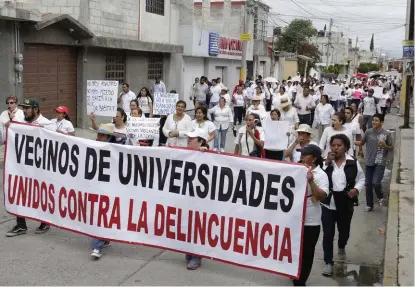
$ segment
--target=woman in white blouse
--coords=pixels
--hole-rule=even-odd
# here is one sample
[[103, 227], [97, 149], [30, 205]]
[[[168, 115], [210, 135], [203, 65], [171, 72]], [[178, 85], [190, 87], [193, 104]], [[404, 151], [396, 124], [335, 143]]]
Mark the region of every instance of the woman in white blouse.
[[388, 89], [386, 88], [383, 89], [383, 93], [382, 95], [379, 99], [379, 105], [381, 109], [382, 113], [385, 118], [386, 114], [386, 113], [390, 104], [390, 100], [391, 98], [388, 92]]
[[137, 97], [137, 100], [139, 104], [139, 106], [143, 112], [146, 118], [147, 117], [153, 117], [153, 105], [151, 95], [149, 90], [147, 87], [143, 87]]
[[57, 117], [56, 118], [51, 120], [52, 123], [56, 124], [57, 128], [57, 132], [64, 134], [69, 135], [75, 136], [75, 130], [72, 124], [68, 115], [68, 111], [67, 107], [63, 106], [60, 106], [56, 108]]
[[231, 103], [231, 97], [228, 92], [228, 88], [227, 87], [223, 87], [221, 91], [220, 98], [224, 98], [226, 103], [226, 107], [227, 106], [229, 107]]
[[272, 104], [271, 108], [272, 110], [277, 109], [279, 109], [281, 104], [281, 98], [286, 94], [286, 90], [285, 87], [281, 86], [278, 93], [273, 95], [272, 100]]
[[186, 104], [183, 100], [179, 100], [176, 104], [176, 111], [174, 114], [170, 114], [167, 118], [163, 128], [163, 133], [167, 138], [166, 145], [171, 146], [187, 147], [187, 138], [186, 133], [191, 131], [192, 128], [191, 123], [191, 118], [185, 112]]
[[250, 114], [246, 116], [246, 125], [240, 128], [237, 136], [234, 142], [235, 144], [234, 154], [248, 156], [253, 156], [252, 153], [256, 151], [259, 147], [261, 154], [264, 144], [264, 135], [262, 127], [257, 126], [258, 121], [260, 124], [259, 116], [256, 114]]
[[219, 151], [219, 146], [221, 153], [225, 151], [226, 138], [228, 130], [233, 121], [233, 115], [230, 107], [226, 105], [225, 99], [220, 97], [219, 104], [211, 109], [209, 109], [209, 113], [214, 114], [214, 124], [216, 128], [215, 130], [214, 143], [214, 151]]
[[331, 116], [335, 113], [334, 109], [330, 103], [329, 104], [329, 99], [327, 95], [322, 95], [321, 98], [320, 103], [316, 106], [314, 118], [314, 126], [317, 127], [320, 139], [322, 135], [324, 130], [324, 129], [331, 125]]
[[207, 118], [207, 113], [206, 109], [202, 107], [199, 107], [195, 109], [195, 119], [191, 121], [191, 130], [194, 131], [201, 129], [205, 133], [208, 135], [208, 143], [210, 147], [215, 136], [215, 132], [216, 128], [214, 124], [210, 121]]

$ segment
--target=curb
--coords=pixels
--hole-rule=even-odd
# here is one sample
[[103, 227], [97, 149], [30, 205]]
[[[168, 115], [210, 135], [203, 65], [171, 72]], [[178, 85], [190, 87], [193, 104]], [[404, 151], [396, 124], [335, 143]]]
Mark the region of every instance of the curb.
[[397, 181], [399, 177], [401, 137], [401, 132], [398, 126], [396, 129], [396, 137], [394, 147], [394, 159], [393, 163], [388, 207], [388, 216], [386, 229], [385, 250], [383, 272], [383, 286], [398, 286], [398, 273], [399, 231], [399, 194], [401, 186]]

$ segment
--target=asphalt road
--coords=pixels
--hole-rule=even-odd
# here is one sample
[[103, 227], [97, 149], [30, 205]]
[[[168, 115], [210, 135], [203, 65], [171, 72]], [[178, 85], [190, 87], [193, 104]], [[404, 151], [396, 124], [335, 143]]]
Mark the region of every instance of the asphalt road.
[[[187, 271], [184, 255], [159, 249], [118, 243], [113, 243], [111, 247], [104, 249], [104, 256], [98, 261], [91, 260], [90, 238], [52, 227], [49, 232], [41, 235], [33, 234], [38, 222], [28, 221], [28, 234], [12, 238], [6, 238], [5, 233], [15, 225], [15, 218], [6, 212], [3, 203], [0, 212], [0, 232], [5, 235], [0, 237], [0, 285], [7, 285], [291, 285], [290, 279], [272, 274], [248, 269], [205, 259], [201, 268], [196, 271]], [[370, 285], [380, 281], [380, 267], [383, 259], [385, 238], [382, 232], [386, 226], [387, 214], [387, 204], [383, 207], [376, 206], [372, 213], [364, 213], [365, 198], [364, 192], [359, 196], [360, 206], [356, 207], [352, 223], [351, 235], [347, 249], [348, 264], [335, 264], [335, 276], [331, 278], [323, 277], [320, 273], [324, 265], [322, 247], [322, 232], [317, 246], [313, 269], [307, 285], [354, 285], [359, 284]], [[389, 194], [390, 169], [387, 169], [384, 180], [384, 195]], [[233, 151], [233, 135], [229, 132], [226, 151]], [[335, 246], [334, 254], [338, 254]], [[4, 175], [0, 170], [0, 177]]]

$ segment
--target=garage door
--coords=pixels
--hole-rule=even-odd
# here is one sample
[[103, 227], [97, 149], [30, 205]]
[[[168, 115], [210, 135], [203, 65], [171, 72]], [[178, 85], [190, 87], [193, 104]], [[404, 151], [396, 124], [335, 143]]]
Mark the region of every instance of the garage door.
[[25, 44], [24, 51], [23, 91], [24, 98], [34, 98], [38, 100], [40, 104], [41, 113], [46, 117], [50, 119], [55, 117], [55, 108], [61, 105], [66, 106], [69, 110], [69, 115], [73, 124], [76, 125], [77, 115], [77, 63], [76, 48], [60, 46], [44, 45], [37, 45]]

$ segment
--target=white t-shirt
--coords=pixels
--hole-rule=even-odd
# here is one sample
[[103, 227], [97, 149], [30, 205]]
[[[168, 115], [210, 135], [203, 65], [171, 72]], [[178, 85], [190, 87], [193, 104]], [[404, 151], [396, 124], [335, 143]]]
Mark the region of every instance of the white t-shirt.
[[[321, 222], [321, 207], [318, 200], [313, 202], [311, 188], [308, 184], [308, 195], [306, 205], [306, 209], [305, 226], [320, 226]], [[318, 166], [312, 170], [315, 184], [321, 189], [328, 195], [329, 193], [329, 182], [327, 174]]]
[[243, 107], [244, 105], [244, 96], [243, 94], [239, 94], [235, 93], [233, 96], [234, 100], [234, 106], [239, 107]]
[[24, 119], [19, 122], [27, 123], [35, 125], [38, 125], [44, 127], [44, 128], [52, 131], [56, 131], [57, 129], [56, 123], [51, 122], [51, 121], [44, 117], [40, 114], [37, 120], [30, 122], [25, 121]]
[[131, 111], [130, 108], [130, 104], [131, 100], [135, 99], [136, 98], [136, 94], [130, 90], [128, 93], [122, 95], [121, 98], [122, 107], [125, 112], [128, 113]]
[[327, 103], [324, 105], [321, 103], [320, 103], [316, 106], [315, 113], [315, 120], [316, 124], [327, 125], [331, 124], [331, 117], [335, 112], [331, 104]]
[[143, 114], [149, 114], [150, 112], [150, 105], [148, 104], [152, 103], [152, 101], [150, 97], [145, 96], [136, 97], [139, 104], [140, 109], [142, 110]]
[[271, 109], [273, 110], [274, 109], [279, 109], [280, 107], [281, 101], [281, 97], [284, 95], [280, 95], [279, 93], [274, 95], [273, 96], [272, 105]]
[[356, 140], [356, 136], [359, 135], [361, 135], [361, 131], [359, 123], [353, 122], [353, 121], [349, 123], [345, 123], [343, 126], [346, 128], [351, 130], [353, 135], [353, 142], [351, 143], [354, 150], [356, 149], [354, 142]]
[[249, 114], [258, 114], [260, 118], [261, 119], [265, 118], [267, 115], [266, 111], [264, 106], [260, 104], [260, 105], [256, 107], [253, 105], [252, 105], [248, 108], [246, 113]]
[[210, 90], [212, 94], [210, 101], [212, 103], [218, 103], [220, 98], [221, 89], [220, 85], [217, 84], [217, 85], [211, 87]]
[[221, 98], [222, 96], [225, 100], [225, 106], [228, 106], [229, 108], [231, 101], [231, 97], [228, 93], [224, 95], [221, 95]]
[[62, 121], [58, 121], [57, 118], [51, 120], [52, 123], [56, 124], [57, 128], [57, 131], [60, 131], [65, 133], [66, 134], [75, 132], [73, 125], [74, 124], [70, 123], [72, 122], [65, 119], [60, 120]]
[[322, 151], [322, 158], [326, 158], [328, 154], [331, 150], [330, 144], [330, 140], [333, 135], [340, 134], [345, 134], [348, 138], [351, 144], [350, 148], [347, 153], [351, 156], [354, 156], [353, 148], [352, 143], [353, 145], [353, 131], [345, 127], [343, 131], [339, 131], [332, 129], [334, 128], [330, 126], [326, 128], [325, 129], [320, 140], [320, 144], [319, 145]]
[[[255, 143], [251, 136], [246, 132], [246, 126], [244, 126], [239, 129], [237, 137], [235, 139], [234, 143], [239, 146], [240, 155], [250, 156], [248, 154], [255, 150]], [[257, 127], [257, 129], [259, 133], [259, 139], [264, 142], [264, 133], [262, 128], [261, 127]]]
[[247, 89], [246, 87], [247, 99], [252, 100], [252, 97], [253, 99], [255, 93], [255, 89], [252, 87], [248, 87]]
[[383, 94], [379, 99], [379, 106], [382, 107], [386, 107], [387, 101], [387, 100], [391, 98], [390, 97], [389, 93], [385, 93], [387, 94]]
[[301, 94], [299, 95], [297, 95], [294, 104], [296, 106], [300, 106], [301, 108], [302, 109], [298, 109], [298, 114], [301, 115], [306, 115], [311, 114], [311, 110], [306, 110], [306, 107], [312, 108], [310, 107], [315, 107], [315, 103], [313, 97], [309, 95], [310, 96], [305, 97]]
[[125, 124], [123, 128], [117, 128], [114, 123], [109, 123], [106, 125], [112, 125], [113, 127], [113, 132], [116, 133], [123, 134], [127, 134], [127, 130]]

